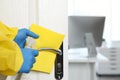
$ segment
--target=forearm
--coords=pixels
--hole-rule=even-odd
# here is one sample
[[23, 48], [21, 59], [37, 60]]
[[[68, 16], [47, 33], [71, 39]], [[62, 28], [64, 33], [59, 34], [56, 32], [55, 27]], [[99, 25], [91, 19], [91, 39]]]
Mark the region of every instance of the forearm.
[[17, 33], [18, 29], [16, 28], [10, 28], [0, 22], [0, 73], [6, 75], [13, 75], [17, 73], [21, 67], [21, 66], [23, 63], [23, 58], [21, 50], [17, 44], [13, 39], [14, 39]]
[[20, 69], [23, 63], [23, 59], [21, 51], [17, 44], [13, 41], [8, 39], [9, 38], [1, 37], [0, 38], [0, 44], [1, 42], [0, 51], [1, 49], [0, 54], [0, 73], [6, 75], [13, 75], [17, 73]]

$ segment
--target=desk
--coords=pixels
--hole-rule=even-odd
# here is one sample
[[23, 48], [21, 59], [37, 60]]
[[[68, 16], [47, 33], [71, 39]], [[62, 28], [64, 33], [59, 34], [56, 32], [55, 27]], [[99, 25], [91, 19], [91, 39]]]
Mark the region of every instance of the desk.
[[96, 60], [94, 57], [94, 59], [82, 58], [76, 59], [78, 58], [74, 59], [70, 59], [69, 57], [69, 77], [68, 75], [69, 79], [70, 80], [96, 80], [94, 79], [95, 77], [95, 66], [94, 68]]
[[87, 54], [85, 51], [84, 55], [80, 54], [78, 54], [75, 50], [74, 53], [70, 53], [68, 57], [69, 61], [69, 80], [96, 80], [96, 76], [95, 65], [96, 61], [100, 60], [101, 61], [108, 61], [108, 59], [102, 55], [100, 54], [99, 53], [95, 59], [95, 57], [93, 58], [89, 58], [88, 59]]

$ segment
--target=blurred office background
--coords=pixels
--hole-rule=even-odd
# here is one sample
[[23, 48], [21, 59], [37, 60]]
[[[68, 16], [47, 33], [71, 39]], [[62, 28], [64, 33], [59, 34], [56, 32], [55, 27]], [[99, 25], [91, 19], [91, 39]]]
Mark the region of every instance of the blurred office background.
[[[96, 60], [95, 64], [93, 60], [93, 63], [92, 60], [86, 60], [81, 57], [81, 59], [79, 61], [75, 59], [76, 60], [69, 60], [69, 80], [103, 80], [120, 80], [120, 68], [119, 63], [120, 65], [120, 60], [117, 58], [120, 58], [119, 54], [120, 52], [119, 50], [120, 46], [120, 27], [120, 7], [119, 3], [120, 4], [119, 0], [68, 0], [68, 16], [105, 16], [106, 19], [105, 20], [103, 36], [104, 41], [103, 41], [102, 45], [98, 51], [98, 53], [100, 53], [108, 59], [110, 61], [105, 63], [104, 61], [100, 63]], [[96, 63], [100, 64], [98, 65], [97, 66], [97, 70], [96, 68]], [[102, 73], [98, 74], [96, 73], [100, 73], [96, 71], [98, 70], [99, 71]], [[99, 66], [100, 65], [102, 65], [102, 68]], [[112, 59], [110, 58], [111, 56], [112, 54]], [[107, 70], [110, 68], [111, 68], [111, 70]], [[71, 55], [74, 56], [75, 54]], [[114, 47], [114, 51], [113, 49]], [[95, 65], [93, 65], [94, 63]], [[112, 63], [112, 67], [111, 65]], [[106, 69], [105, 67], [106, 65]], [[69, 26], [68, 27], [69, 29]], [[113, 52], [115, 53], [112, 53]], [[93, 76], [94, 75], [96, 76]]]

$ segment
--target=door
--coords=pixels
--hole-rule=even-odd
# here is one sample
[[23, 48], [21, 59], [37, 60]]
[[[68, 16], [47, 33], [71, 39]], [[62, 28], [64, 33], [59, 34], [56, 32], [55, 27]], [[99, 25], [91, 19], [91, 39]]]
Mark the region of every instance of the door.
[[[57, 32], [65, 34], [65, 38], [63, 42], [63, 66], [64, 64], [63, 71], [63, 76], [62, 80], [68, 80], [68, 60], [67, 55], [68, 43], [67, 39], [68, 39], [67, 35], [68, 31], [67, 23], [67, 0], [0, 0], [0, 20], [4, 23], [10, 26], [16, 27], [15, 26], [20, 28], [24, 27], [28, 28], [32, 23], [36, 23], [46, 27], [49, 29], [53, 30]], [[33, 72], [32, 74], [29, 79], [33, 80], [55, 80], [55, 78], [54, 67], [53, 70], [50, 74], [47, 74], [39, 72]], [[15, 79], [9, 78], [6, 79], [9, 80], [13, 80]], [[25, 77], [24, 80], [27, 80]], [[30, 75], [31, 75], [31, 74], [27, 74]]]

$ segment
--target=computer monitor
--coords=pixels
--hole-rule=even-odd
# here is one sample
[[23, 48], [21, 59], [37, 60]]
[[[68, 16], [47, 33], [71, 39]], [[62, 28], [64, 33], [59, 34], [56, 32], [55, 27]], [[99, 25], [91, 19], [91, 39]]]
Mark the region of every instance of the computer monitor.
[[104, 28], [105, 18], [104, 16], [68, 16], [68, 42], [69, 48], [81, 48], [86, 47], [85, 38], [85, 33], [92, 33], [95, 43], [96, 46], [101, 46], [103, 33]]

